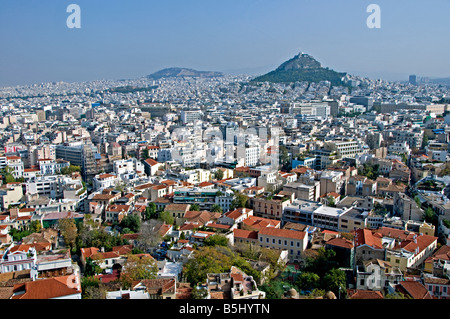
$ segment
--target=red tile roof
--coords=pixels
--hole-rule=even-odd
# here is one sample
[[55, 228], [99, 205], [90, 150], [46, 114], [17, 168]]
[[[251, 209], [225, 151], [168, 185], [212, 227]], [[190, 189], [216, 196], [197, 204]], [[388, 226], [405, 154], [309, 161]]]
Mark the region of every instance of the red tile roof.
[[234, 238], [245, 239], [250, 239], [257, 240], [258, 236], [258, 232], [257, 231], [253, 231], [240, 229], [235, 229], [233, 230], [234, 236]]
[[303, 240], [305, 237], [306, 233], [302, 231], [298, 231], [285, 229], [281, 229], [269, 227], [265, 227], [267, 228], [262, 228], [259, 232], [259, 234], [267, 236], [279, 237], [284, 238], [289, 238], [299, 240]]
[[329, 240], [325, 243], [328, 245], [330, 245], [344, 248], [351, 249], [353, 248], [353, 242], [344, 238], [334, 238]]
[[402, 293], [405, 293], [409, 295], [414, 299], [432, 299], [432, 297], [429, 292], [424, 285], [417, 281], [402, 281], [396, 286], [396, 290]]
[[72, 275], [67, 276], [55, 277], [52, 278], [26, 282], [27, 283], [19, 284], [14, 286], [14, 294], [25, 290], [25, 293], [17, 295], [12, 297], [12, 299], [48, 299], [66, 296], [81, 293], [81, 289], [80, 285], [74, 282], [75, 277]]
[[382, 249], [383, 247], [382, 242], [380, 237], [376, 236], [368, 229], [359, 229], [355, 231], [355, 246], [357, 247], [365, 244], [371, 247], [378, 249]]

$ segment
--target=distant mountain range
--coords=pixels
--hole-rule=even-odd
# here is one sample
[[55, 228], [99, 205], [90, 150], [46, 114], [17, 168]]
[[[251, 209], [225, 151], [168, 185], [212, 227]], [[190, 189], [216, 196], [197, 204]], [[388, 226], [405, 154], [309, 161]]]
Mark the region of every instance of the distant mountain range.
[[303, 81], [313, 82], [328, 81], [334, 86], [346, 86], [346, 84], [343, 80], [347, 73], [342, 73], [326, 68], [322, 67], [320, 63], [311, 56], [304, 53], [299, 53], [298, 55], [280, 65], [277, 69], [266, 74], [253, 79], [252, 82], [271, 82], [275, 83]]
[[147, 76], [147, 78], [155, 80], [162, 78], [185, 77], [194, 77], [205, 78], [218, 77], [222, 77], [224, 74], [220, 72], [210, 71], [198, 71], [193, 69], [185, 68], [173, 67], [175, 68], [167, 68], [156, 72], [152, 74]]

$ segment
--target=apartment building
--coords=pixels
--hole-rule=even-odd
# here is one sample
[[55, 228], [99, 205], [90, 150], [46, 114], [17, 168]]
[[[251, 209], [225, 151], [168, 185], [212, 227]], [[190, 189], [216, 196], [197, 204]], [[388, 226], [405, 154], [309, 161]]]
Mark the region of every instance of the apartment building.
[[315, 181], [314, 179], [302, 180], [305, 182], [296, 182], [283, 185], [283, 191], [288, 192], [295, 194], [295, 198], [313, 201], [318, 201], [320, 197], [320, 181]]
[[223, 192], [218, 189], [211, 189], [189, 188], [179, 188], [175, 190], [174, 189], [173, 204], [198, 204], [201, 210], [211, 210], [212, 206], [216, 204], [220, 206], [225, 212], [230, 210], [232, 202], [234, 198], [234, 193], [229, 190]]
[[11, 173], [15, 179], [17, 179], [23, 177], [24, 171], [24, 164], [21, 157], [19, 156], [6, 156], [6, 163], [8, 167], [12, 170]]
[[9, 183], [0, 187], [0, 207], [2, 211], [7, 210], [10, 205], [12, 205], [19, 204], [21, 200], [24, 195], [23, 190], [21, 183]]
[[325, 143], [324, 147], [325, 149], [336, 153], [336, 155], [342, 158], [347, 157], [354, 157], [357, 155], [361, 154], [363, 150], [362, 150], [359, 142], [352, 140], [333, 140]]
[[293, 195], [289, 195], [276, 195], [272, 196], [258, 195], [250, 198], [250, 205], [254, 211], [254, 215], [257, 216], [266, 218], [271, 219], [281, 220], [283, 213], [284, 209], [290, 204], [294, 197]]
[[94, 190], [99, 190], [106, 189], [111, 187], [113, 188], [117, 186], [120, 182], [120, 180], [116, 175], [112, 174], [99, 174], [94, 177], [92, 181], [93, 181], [93, 186]]
[[362, 265], [356, 267], [356, 288], [363, 290], [370, 290], [383, 291], [389, 288], [390, 285], [395, 285], [403, 280], [403, 274], [401, 270], [397, 267], [392, 265], [388, 262], [380, 259], [373, 259], [366, 262]]
[[266, 227], [259, 230], [258, 235], [258, 242], [261, 247], [270, 248], [270, 249], [287, 250], [288, 252], [288, 257], [289, 261], [293, 262], [300, 261], [302, 253], [307, 247], [308, 240], [308, 236], [306, 232], [299, 231], [293, 230], [281, 229], [270, 227]]
[[344, 194], [345, 188], [345, 177], [343, 172], [327, 170], [322, 172], [320, 176], [320, 195], [328, 194], [329, 193], [334, 192], [338, 194]]

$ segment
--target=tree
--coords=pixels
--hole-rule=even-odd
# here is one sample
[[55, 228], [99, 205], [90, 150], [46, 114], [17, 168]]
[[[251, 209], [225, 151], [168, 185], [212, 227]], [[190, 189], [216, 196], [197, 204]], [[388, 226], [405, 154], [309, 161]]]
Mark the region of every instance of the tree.
[[213, 204], [215, 205], [212, 205], [211, 210], [211, 212], [215, 212], [222, 213], [223, 211], [223, 210], [221, 206], [217, 204]]
[[218, 169], [217, 170], [215, 173], [215, 179], [220, 180], [222, 180], [224, 176], [224, 172], [222, 170]]
[[191, 295], [192, 299], [204, 299], [206, 298], [208, 294], [208, 290], [203, 288], [200, 288], [196, 286], [192, 289]]
[[59, 230], [64, 240], [64, 243], [71, 248], [72, 251], [75, 251], [76, 247], [76, 242], [78, 234], [77, 226], [76, 225], [74, 220], [72, 219], [64, 218], [66, 219], [60, 219], [58, 222], [57, 227]]
[[196, 286], [200, 283], [205, 282], [208, 273], [221, 273], [228, 272], [233, 264], [233, 260], [235, 255], [229, 248], [221, 246], [203, 246], [205, 247], [200, 247], [195, 252], [194, 258], [191, 258], [185, 263], [183, 271], [185, 278], [192, 286]]
[[394, 293], [386, 294], [385, 299], [411, 299], [413, 298], [408, 295], [404, 294], [400, 292], [392, 292]]
[[92, 229], [92, 230], [84, 225], [81, 225], [76, 242], [77, 248], [96, 247], [103, 247], [107, 251], [111, 251], [112, 247], [127, 244], [127, 241], [123, 239], [120, 235], [112, 235], [106, 232], [103, 228], [97, 229]]
[[346, 275], [344, 271], [340, 269], [335, 268], [328, 271], [323, 278], [322, 282], [322, 286], [326, 291], [331, 290], [336, 296], [341, 295], [346, 293]]
[[11, 228], [9, 232], [9, 234], [13, 239], [15, 241], [21, 241], [23, 237], [29, 236], [32, 233], [28, 230], [22, 230], [22, 231], [15, 228]]
[[328, 204], [326, 204], [330, 207], [334, 207], [336, 206], [334, 197], [330, 196], [329, 198], [328, 196]]
[[424, 220], [428, 223], [437, 224], [438, 217], [434, 210], [430, 207], [428, 207], [424, 212], [424, 217], [423, 215]]
[[134, 214], [130, 214], [132, 215], [127, 215], [127, 216], [123, 218], [119, 225], [119, 226], [123, 228], [123, 229], [128, 228], [130, 231], [135, 233], [138, 232], [141, 226], [141, 222], [139, 216]]
[[29, 229], [31, 233], [35, 233], [39, 232], [42, 228], [41, 222], [39, 220], [35, 220], [30, 223]]
[[144, 222], [141, 226], [140, 232], [138, 237], [136, 246], [143, 251], [147, 251], [157, 246], [161, 242], [162, 238], [159, 232], [160, 227], [162, 226], [162, 222], [160, 220], [152, 219], [151, 220]]
[[4, 178], [6, 184], [10, 183], [14, 183], [15, 181], [15, 179], [13, 175], [11, 174], [6, 174]]
[[153, 218], [157, 218], [158, 215], [156, 209], [157, 211], [156, 204], [154, 202], [150, 202], [146, 208], [145, 215], [145, 219], [148, 220]]
[[336, 255], [335, 251], [330, 249], [326, 249], [323, 247], [321, 247], [317, 250], [318, 254], [315, 258], [307, 258], [306, 261], [305, 271], [312, 272], [318, 274], [322, 278], [328, 271], [334, 267], [337, 267], [337, 261], [333, 260]]
[[102, 286], [100, 281], [99, 279], [92, 276], [85, 276], [81, 278], [82, 299], [105, 299], [106, 297], [106, 291], [105, 287]]
[[240, 208], [246, 208], [248, 203], [248, 197], [245, 195], [240, 193], [236, 193], [231, 205], [232, 210], [233, 209]]
[[299, 290], [307, 290], [311, 291], [315, 289], [320, 287], [320, 278], [317, 274], [310, 272], [304, 272], [299, 275], [295, 283]]
[[190, 207], [190, 211], [200, 211], [200, 206], [197, 204], [192, 204]]
[[70, 175], [75, 172], [81, 172], [81, 167], [79, 166], [70, 164], [70, 166], [61, 168], [60, 173], [64, 175]]
[[428, 145], [429, 139], [427, 135], [424, 135], [423, 138], [421, 148], [424, 149], [426, 149], [424, 148]]
[[148, 149], [144, 149], [142, 152], [142, 159], [145, 160], [149, 158], [150, 158], [149, 155], [149, 151]]
[[414, 196], [414, 200], [419, 208], [420, 206], [421, 208], [421, 202], [419, 196], [415, 195], [417, 196]]
[[291, 163], [289, 154], [288, 149], [284, 146], [280, 146], [279, 149], [280, 154], [279, 152], [280, 163], [284, 169], [288, 168], [288, 167]]
[[259, 287], [259, 289], [266, 292], [266, 299], [282, 299], [286, 290], [292, 288], [292, 286], [289, 282], [285, 282], [281, 280], [277, 279], [279, 280], [274, 280], [269, 283], [265, 283]]
[[214, 246], [218, 245], [223, 246], [228, 246], [228, 240], [225, 236], [215, 234], [217, 235], [213, 235], [204, 240], [204, 245], [207, 246]]
[[123, 286], [127, 288], [131, 286], [132, 282], [136, 280], [153, 279], [157, 277], [158, 268], [154, 259], [149, 256], [145, 256], [141, 257], [136, 255], [129, 254], [126, 262], [122, 270], [120, 280], [122, 282]]
[[84, 276], [88, 277], [96, 275], [102, 272], [103, 271], [101, 267], [89, 257], [87, 257], [86, 260], [86, 264], [84, 272]]
[[168, 211], [164, 211], [159, 214], [159, 219], [167, 224], [171, 225], [174, 224], [174, 217]]

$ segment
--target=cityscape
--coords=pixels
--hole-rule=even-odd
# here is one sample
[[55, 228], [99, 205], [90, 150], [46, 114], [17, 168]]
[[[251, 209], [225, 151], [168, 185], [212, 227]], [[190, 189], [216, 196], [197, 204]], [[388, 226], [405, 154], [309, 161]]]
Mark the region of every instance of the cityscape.
[[269, 303], [253, 304], [231, 309], [230, 301], [366, 299], [450, 299], [450, 77], [412, 74], [395, 81], [338, 71], [301, 46], [294, 54], [286, 53], [284, 60], [270, 62], [275, 66], [257, 74], [237, 73], [172, 65], [134, 78], [38, 82], [31, 84], [0, 85], [0, 299], [176, 299], [188, 302], [178, 312], [213, 316], [215, 309], [206, 300], [228, 301], [226, 312], [269, 313]]

